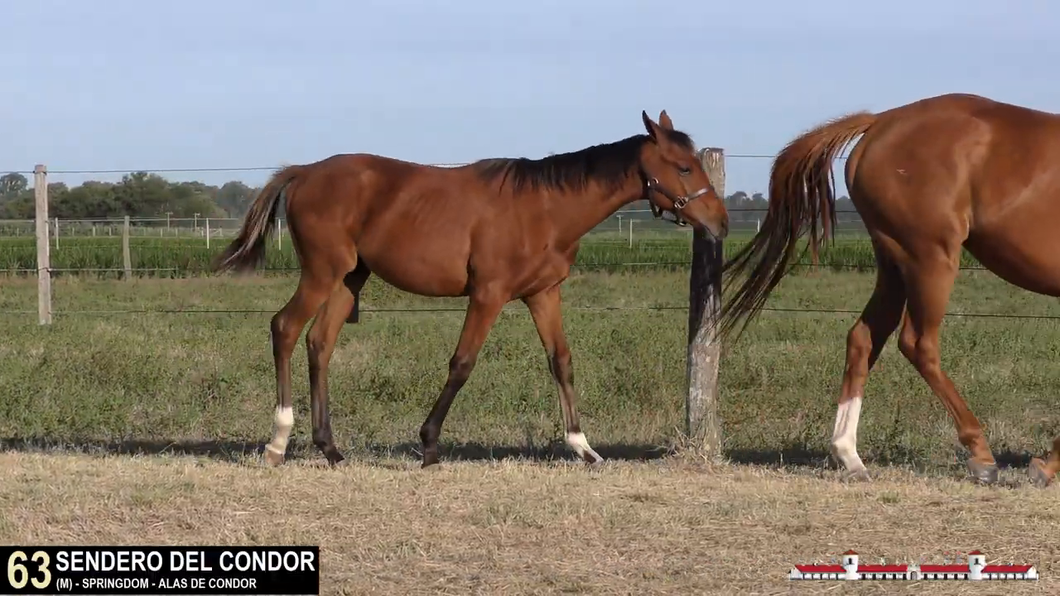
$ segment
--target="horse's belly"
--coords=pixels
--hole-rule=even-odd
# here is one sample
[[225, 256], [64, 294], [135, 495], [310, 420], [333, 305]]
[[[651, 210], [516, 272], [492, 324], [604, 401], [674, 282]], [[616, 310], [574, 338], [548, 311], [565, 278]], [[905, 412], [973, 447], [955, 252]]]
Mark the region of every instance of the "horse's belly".
[[440, 254], [420, 253], [405, 256], [393, 253], [385, 253], [381, 255], [367, 254], [360, 256], [375, 275], [400, 290], [424, 296], [437, 297], [452, 297], [464, 295], [467, 287], [468, 275], [466, 259], [462, 262], [455, 258]]
[[1021, 288], [1044, 295], [1060, 296], [1060, 234], [1053, 230], [1046, 232], [1034, 232], [1032, 226], [1006, 226], [1006, 229], [976, 230], [965, 243], [967, 250], [985, 267], [999, 277]]

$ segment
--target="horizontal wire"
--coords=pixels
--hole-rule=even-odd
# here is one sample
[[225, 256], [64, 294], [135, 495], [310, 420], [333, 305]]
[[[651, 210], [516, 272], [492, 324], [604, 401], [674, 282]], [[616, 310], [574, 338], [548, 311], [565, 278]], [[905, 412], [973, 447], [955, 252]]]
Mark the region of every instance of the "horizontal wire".
[[[155, 168], [121, 169], [116, 168], [100, 169], [48, 169], [46, 174], [121, 174], [135, 172], [160, 173], [193, 173], [226, 172], [267, 171], [279, 169], [283, 166], [246, 166], [244, 167], [200, 167], [178, 168]], [[776, 154], [740, 153], [725, 154], [725, 158], [746, 159], [773, 159]], [[436, 167], [457, 167], [468, 165], [474, 162], [462, 162], [446, 163], [437, 163], [421, 164]], [[12, 169], [2, 169], [6, 173], [16, 173], [26, 175], [34, 174], [34, 170]], [[847, 156], [839, 156], [838, 159], [845, 159]]]
[[[143, 315], [198, 314], [275, 314], [277, 309], [115, 309], [113, 310], [87, 310], [53, 311], [53, 316], [138, 314]], [[595, 312], [630, 311], [688, 311], [688, 305], [662, 305], [658, 306], [565, 306], [565, 311]], [[1060, 320], [1060, 315], [959, 312], [949, 312], [944, 316], [951, 317], [1026, 320]], [[367, 308], [357, 311], [361, 313], [380, 313], [403, 314], [455, 312], [466, 312], [466, 307], [429, 307], [427, 308]], [[860, 314], [862, 310], [780, 307], [764, 307], [762, 312], [812, 314]], [[35, 310], [0, 310], [0, 315], [27, 315], [38, 314]], [[521, 307], [505, 307], [502, 312], [522, 312]]]
[[[586, 263], [572, 265], [572, 269], [596, 269], [612, 267], [647, 267], [656, 266], [661, 267], [684, 266], [691, 266], [691, 261], [644, 261], [642, 262]], [[189, 267], [185, 268], [146, 267], [142, 268], [130, 268], [130, 272], [180, 272], [186, 274], [204, 274], [209, 273], [209, 269]], [[875, 264], [819, 263], [815, 267], [822, 269], [853, 269], [870, 271], [878, 269]], [[52, 267], [49, 271], [66, 273], [75, 272], [124, 272], [125, 268], [60, 268]], [[295, 272], [301, 270], [297, 267], [265, 267], [259, 271], [266, 272]], [[7, 273], [36, 273], [38, 268], [12, 268], [6, 269], [0, 268], [0, 274]], [[960, 266], [958, 271], [988, 271], [987, 267], [979, 266]], [[814, 267], [814, 263], [804, 262], [796, 262], [789, 265], [794, 268]]]

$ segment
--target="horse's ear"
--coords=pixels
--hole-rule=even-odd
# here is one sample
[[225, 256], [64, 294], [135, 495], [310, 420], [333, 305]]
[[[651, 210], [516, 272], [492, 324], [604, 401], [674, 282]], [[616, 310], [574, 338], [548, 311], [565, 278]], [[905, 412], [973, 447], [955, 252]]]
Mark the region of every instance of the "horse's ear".
[[659, 118], [659, 125], [663, 128], [670, 130], [674, 129], [673, 123], [668, 115], [665, 110], [661, 110]]
[[647, 115], [646, 111], [642, 111], [642, 119], [647, 132], [652, 141], [657, 141], [659, 134], [659, 126]]

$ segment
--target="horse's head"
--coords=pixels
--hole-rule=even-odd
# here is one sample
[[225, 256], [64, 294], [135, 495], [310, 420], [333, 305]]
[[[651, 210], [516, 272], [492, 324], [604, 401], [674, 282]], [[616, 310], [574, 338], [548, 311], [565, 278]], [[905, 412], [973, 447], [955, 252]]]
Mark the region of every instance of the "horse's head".
[[656, 217], [667, 211], [672, 214], [676, 223], [683, 225], [687, 222], [697, 230], [705, 230], [719, 240], [728, 234], [728, 215], [722, 197], [718, 196], [695, 151], [687, 136], [674, 130], [670, 117], [663, 109], [657, 124], [642, 110], [642, 118], [649, 137], [641, 152], [640, 165], [646, 186], [646, 196]]

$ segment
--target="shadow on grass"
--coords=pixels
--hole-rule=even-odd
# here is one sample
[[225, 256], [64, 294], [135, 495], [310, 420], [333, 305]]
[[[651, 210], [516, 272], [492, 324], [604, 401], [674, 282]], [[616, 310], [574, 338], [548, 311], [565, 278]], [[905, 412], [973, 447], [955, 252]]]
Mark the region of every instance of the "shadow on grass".
[[[821, 468], [826, 467], [835, 468], [836, 464], [827, 451], [799, 446], [788, 446], [778, 450], [760, 450], [732, 449], [725, 453], [726, 459], [735, 464]], [[910, 466], [914, 468], [925, 468], [937, 467], [927, 463], [930, 459], [929, 455], [920, 451], [891, 447], [885, 454], [863, 455], [863, 461], [868, 466]], [[1034, 455], [1023, 451], [1019, 452], [1007, 450], [993, 453], [999, 469], [1019, 469], [1028, 467], [1031, 459]], [[964, 466], [967, 459], [967, 453], [955, 452], [954, 463]]]
[[[238, 462], [257, 457], [264, 451], [266, 442], [226, 441], [180, 441], [146, 440], [105, 441], [93, 440], [59, 440], [44, 438], [0, 438], [0, 451], [70, 453], [82, 453], [98, 455], [167, 455], [205, 457], [219, 461]], [[572, 450], [561, 440], [542, 446], [487, 445], [478, 443], [448, 443], [443, 441], [439, 444], [442, 461], [497, 461], [507, 459], [526, 459], [534, 461], [565, 460], [577, 459]], [[605, 460], [646, 461], [661, 459], [672, 453], [669, 448], [651, 444], [604, 444], [592, 446]], [[419, 443], [406, 442], [388, 445], [377, 444], [344, 449], [346, 458], [366, 456], [421, 459], [421, 447]], [[323, 458], [317, 447], [293, 440], [289, 443], [286, 457], [288, 461]]]
[[[62, 440], [35, 437], [0, 439], [0, 451], [79, 453], [99, 455], [167, 455], [204, 457], [220, 461], [238, 463], [251, 458], [258, 458], [265, 448], [266, 442], [232, 441], [186, 441], [140, 440], [109, 441], [95, 440]], [[489, 445], [478, 443], [440, 443], [442, 461], [498, 461], [508, 459], [518, 459], [534, 461], [575, 460], [574, 452], [561, 440], [540, 446]], [[827, 451], [800, 446], [789, 445], [778, 449], [731, 449], [724, 452], [723, 457], [733, 464], [813, 468], [835, 468], [836, 464]], [[662, 459], [675, 453], [672, 448], [650, 444], [617, 444], [593, 445], [594, 449], [607, 460], [630, 461], [649, 461]], [[421, 459], [420, 443], [404, 442], [396, 444], [377, 444], [346, 447], [344, 453], [347, 458], [369, 457]], [[863, 458], [867, 466], [911, 466], [915, 468], [932, 467], [926, 454], [892, 447], [887, 453]], [[1027, 468], [1033, 455], [1027, 452], [1001, 451], [994, 454], [999, 468]], [[292, 440], [288, 447], [287, 457], [289, 461], [323, 459], [322, 455], [313, 444]], [[962, 466], [967, 454], [958, 453], [954, 461]]]

